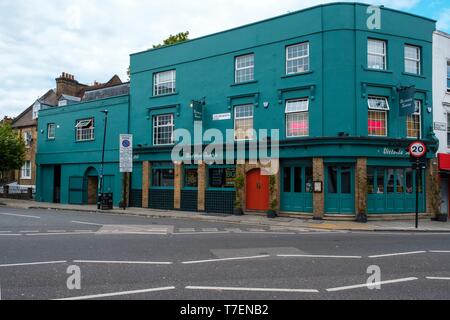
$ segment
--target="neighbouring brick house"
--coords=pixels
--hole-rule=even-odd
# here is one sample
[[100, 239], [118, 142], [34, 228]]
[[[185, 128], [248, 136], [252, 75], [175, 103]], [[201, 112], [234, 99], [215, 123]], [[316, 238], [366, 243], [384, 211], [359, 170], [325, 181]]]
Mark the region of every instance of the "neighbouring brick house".
[[80, 102], [83, 98], [86, 91], [89, 91], [117, 85], [122, 83], [121, 79], [116, 75], [111, 78], [107, 83], [100, 83], [96, 81], [91, 85], [82, 84], [77, 81], [73, 75], [63, 72], [60, 77], [56, 78], [56, 89], [51, 89], [38, 99], [30, 106], [12, 121], [12, 127], [18, 132], [25, 142], [26, 150], [25, 162], [21, 169], [14, 172], [14, 179], [19, 185], [30, 186], [35, 186], [36, 176], [36, 164], [35, 160], [38, 135], [37, 119], [39, 115], [39, 111], [46, 108], [50, 108], [58, 106], [65, 106]]

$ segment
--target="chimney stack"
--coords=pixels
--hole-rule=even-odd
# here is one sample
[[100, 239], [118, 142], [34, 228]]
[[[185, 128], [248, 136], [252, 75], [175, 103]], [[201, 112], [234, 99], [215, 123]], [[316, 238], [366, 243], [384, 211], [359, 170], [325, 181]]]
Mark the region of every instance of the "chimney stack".
[[66, 72], [62, 72], [61, 76], [56, 79], [56, 94], [59, 96], [63, 94], [74, 96], [78, 96], [83, 88], [84, 86], [77, 81], [75, 80], [75, 76], [70, 74]]

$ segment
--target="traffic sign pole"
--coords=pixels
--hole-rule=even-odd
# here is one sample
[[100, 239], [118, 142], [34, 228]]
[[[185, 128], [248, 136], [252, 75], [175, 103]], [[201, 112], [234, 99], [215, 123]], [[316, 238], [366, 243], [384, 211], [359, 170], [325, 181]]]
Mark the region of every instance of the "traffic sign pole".
[[419, 227], [419, 177], [421, 177], [422, 171], [421, 172], [422, 166], [422, 159], [426, 157], [427, 149], [424, 143], [420, 141], [416, 141], [411, 144], [409, 148], [409, 152], [412, 159], [415, 159], [415, 162], [412, 164], [415, 166], [416, 174], [416, 213], [415, 226], [417, 230]]

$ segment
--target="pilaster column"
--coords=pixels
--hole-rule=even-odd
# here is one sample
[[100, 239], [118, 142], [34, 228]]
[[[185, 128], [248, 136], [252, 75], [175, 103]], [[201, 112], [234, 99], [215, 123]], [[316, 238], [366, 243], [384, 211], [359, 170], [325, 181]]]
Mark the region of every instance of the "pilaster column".
[[174, 188], [174, 209], [178, 210], [181, 209], [181, 198], [182, 178], [182, 174], [183, 166], [181, 162], [176, 162], [174, 163], [175, 167]]
[[325, 212], [325, 194], [324, 163], [323, 158], [313, 158], [313, 180], [316, 182], [322, 182], [323, 185], [323, 189], [321, 193], [313, 193], [313, 206], [314, 218], [319, 220], [324, 218]]
[[355, 179], [355, 205], [356, 215], [363, 214], [367, 214], [367, 192], [368, 194], [367, 185], [367, 158], [358, 158], [357, 161]]
[[151, 165], [149, 161], [144, 161], [142, 167], [142, 207], [144, 208], [148, 208], [149, 206], [149, 197], [150, 181]]
[[206, 182], [207, 184], [206, 177], [206, 171], [207, 167], [205, 162], [203, 161], [199, 161], [198, 164], [198, 211], [203, 213], [206, 209], [206, 204], [205, 200], [206, 192]]

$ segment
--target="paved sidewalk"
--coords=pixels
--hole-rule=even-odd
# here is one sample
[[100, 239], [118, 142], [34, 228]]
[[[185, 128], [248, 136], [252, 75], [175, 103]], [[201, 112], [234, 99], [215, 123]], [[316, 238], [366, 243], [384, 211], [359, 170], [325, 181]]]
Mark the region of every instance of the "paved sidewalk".
[[0, 206], [4, 206], [13, 208], [32, 209], [49, 209], [69, 211], [95, 212], [99, 212], [115, 214], [121, 214], [159, 218], [186, 219], [201, 221], [263, 226], [277, 227], [289, 229], [297, 229], [306, 228], [319, 230], [338, 231], [385, 231], [408, 232], [450, 232], [450, 222], [445, 223], [432, 221], [428, 218], [420, 219], [420, 228], [416, 231], [413, 220], [395, 221], [370, 221], [365, 224], [349, 221], [317, 221], [295, 218], [279, 217], [275, 219], [269, 219], [264, 216], [250, 215], [239, 216], [225, 215], [212, 215], [178, 211], [167, 211], [137, 208], [128, 208], [126, 211], [116, 208], [110, 211], [103, 211], [97, 210], [96, 206], [66, 205], [47, 203], [40, 203], [32, 201], [5, 199], [0, 199]]

